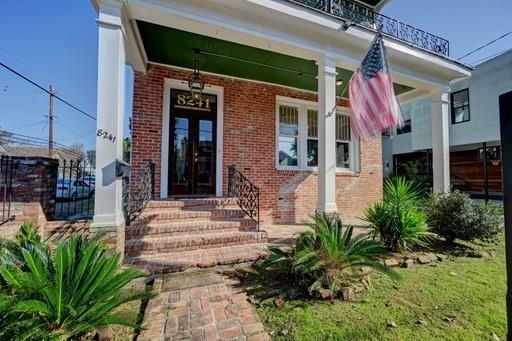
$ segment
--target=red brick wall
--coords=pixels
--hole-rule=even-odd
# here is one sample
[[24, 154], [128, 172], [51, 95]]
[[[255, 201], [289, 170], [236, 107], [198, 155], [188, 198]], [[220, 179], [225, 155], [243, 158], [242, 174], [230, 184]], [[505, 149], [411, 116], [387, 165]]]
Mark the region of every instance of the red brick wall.
[[[277, 95], [307, 100], [316, 101], [316, 95], [312, 93], [278, 86], [217, 76], [205, 75], [206, 84], [224, 87], [224, 110], [223, 185], [225, 192], [227, 181], [227, 165], [236, 164], [243, 173], [260, 188], [261, 197], [260, 202], [262, 216], [264, 221], [277, 223], [292, 222], [300, 222], [315, 209], [317, 193], [317, 177], [315, 173], [306, 171], [278, 171], [275, 166], [275, 103]], [[160, 165], [164, 79], [186, 80], [190, 72], [161, 66], [152, 66], [146, 75], [135, 73], [132, 127], [132, 167], [134, 174], [140, 172], [150, 159], [156, 163], [156, 193], [158, 197], [160, 190]], [[379, 200], [382, 196], [381, 138], [376, 138], [361, 142], [361, 173], [337, 174], [337, 198], [338, 208], [344, 221], [355, 224], [369, 203]], [[345, 100], [340, 105], [348, 105]]]

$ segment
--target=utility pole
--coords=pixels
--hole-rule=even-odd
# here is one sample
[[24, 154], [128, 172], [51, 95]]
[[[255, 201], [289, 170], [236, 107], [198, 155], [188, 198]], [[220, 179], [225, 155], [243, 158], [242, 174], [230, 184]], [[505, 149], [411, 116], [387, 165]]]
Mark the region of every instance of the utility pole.
[[50, 93], [49, 104], [49, 117], [48, 115], [49, 121], [49, 138], [48, 153], [50, 158], [52, 157], [53, 153], [53, 122], [54, 118], [53, 111], [53, 107], [54, 93], [52, 84], [50, 82], [49, 89]]

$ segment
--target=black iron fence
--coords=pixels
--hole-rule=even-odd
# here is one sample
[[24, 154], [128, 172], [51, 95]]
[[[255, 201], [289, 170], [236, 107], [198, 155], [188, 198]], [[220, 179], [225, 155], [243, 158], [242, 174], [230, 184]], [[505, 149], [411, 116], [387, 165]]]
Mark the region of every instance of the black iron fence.
[[5, 223], [13, 219], [14, 217], [11, 213], [12, 186], [12, 182], [15, 169], [14, 168], [14, 161], [10, 156], [2, 155], [0, 159], [0, 200], [2, 200], [1, 206], [2, 212], [0, 221], [0, 225]]
[[259, 208], [260, 204], [259, 201], [260, 197], [259, 188], [256, 186], [239, 171], [235, 165], [230, 165], [228, 168], [228, 196], [231, 198], [235, 198], [238, 205], [251, 219], [257, 223], [258, 230], [259, 230], [260, 220]]
[[131, 179], [127, 177], [123, 178], [123, 208], [124, 212], [127, 226], [139, 216], [150, 201], [154, 199], [155, 179], [155, 164], [150, 160], [144, 170]]
[[416, 28], [412, 26], [377, 12], [361, 3], [349, 0], [288, 0], [288, 1], [310, 8], [329, 14], [376, 31], [380, 31], [385, 35], [393, 37], [411, 44], [431, 51], [445, 56], [449, 56], [449, 41], [445, 39]]
[[55, 198], [56, 196], [54, 220], [60, 220], [88, 219], [93, 217], [94, 211], [95, 177], [95, 169], [87, 160], [62, 160], [59, 165]]

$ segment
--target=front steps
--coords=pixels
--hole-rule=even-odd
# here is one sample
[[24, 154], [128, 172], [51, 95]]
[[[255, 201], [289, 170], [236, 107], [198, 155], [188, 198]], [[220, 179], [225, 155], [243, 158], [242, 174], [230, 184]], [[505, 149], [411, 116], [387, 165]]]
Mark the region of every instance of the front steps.
[[246, 262], [258, 260], [266, 255], [267, 235], [265, 231], [257, 231], [257, 224], [246, 216], [233, 199], [191, 199], [151, 201], [141, 215], [126, 229], [125, 255], [127, 263], [141, 268], [150, 274], [181, 271], [192, 268], [200, 268]]

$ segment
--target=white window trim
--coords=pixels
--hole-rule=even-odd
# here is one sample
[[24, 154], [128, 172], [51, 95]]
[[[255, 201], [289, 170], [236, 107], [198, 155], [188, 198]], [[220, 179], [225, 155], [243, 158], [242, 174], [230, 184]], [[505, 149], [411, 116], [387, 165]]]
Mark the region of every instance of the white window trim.
[[[276, 96], [275, 111], [275, 122], [276, 126], [275, 143], [275, 165], [277, 170], [285, 171], [289, 170], [296, 171], [310, 171], [317, 172], [319, 167], [311, 167], [307, 165], [307, 142], [308, 138], [307, 119], [307, 109], [318, 109], [318, 105], [316, 102], [282, 96]], [[297, 152], [298, 166], [284, 166], [279, 164], [279, 105], [299, 106], [299, 119], [298, 150]], [[336, 167], [336, 173], [354, 174], [360, 172], [360, 142], [351, 129], [350, 156], [350, 168]], [[348, 114], [348, 108], [337, 106], [336, 110], [344, 114]]]

